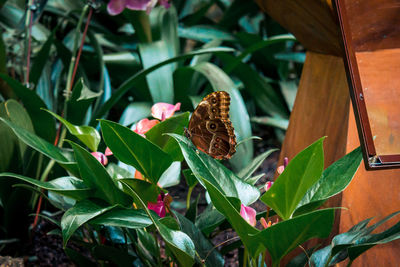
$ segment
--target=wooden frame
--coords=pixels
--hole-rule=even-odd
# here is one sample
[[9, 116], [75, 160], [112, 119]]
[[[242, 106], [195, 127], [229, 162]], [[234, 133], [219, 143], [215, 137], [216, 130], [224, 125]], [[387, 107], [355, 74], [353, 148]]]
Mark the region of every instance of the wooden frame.
[[[364, 50], [367, 54], [372, 54], [372, 51], [382, 51], [388, 48], [395, 48], [400, 51], [400, 44], [393, 41], [398, 41], [400, 34], [400, 30], [393, 30], [390, 25], [390, 16], [386, 17], [383, 15], [396, 13], [400, 15], [400, 1], [396, 0], [387, 0], [386, 2], [377, 0], [371, 0], [360, 2], [350, 0], [335, 0], [334, 3], [340, 25], [345, 55], [344, 59], [352, 103], [357, 125], [359, 137], [364, 157], [364, 162], [367, 170], [373, 170], [385, 168], [400, 168], [400, 154], [387, 153], [377, 153], [376, 146], [371, 128], [370, 120], [364, 95], [364, 91], [362, 82], [363, 76], [367, 73], [360, 73], [359, 65], [364, 61], [357, 58], [357, 54], [361, 55]], [[380, 14], [376, 16], [372, 22], [372, 26], [377, 25], [376, 28], [366, 31], [365, 27], [357, 24], [357, 19], [352, 18], [352, 16], [365, 16], [363, 20], [368, 20], [365, 11], [366, 7], [370, 8], [372, 13], [377, 11], [374, 7], [380, 8]], [[391, 39], [385, 40], [388, 31]], [[374, 59], [371, 55], [366, 60]], [[370, 77], [369, 80], [381, 78]], [[382, 89], [382, 94], [387, 93]], [[400, 55], [396, 52], [395, 57]], [[358, 7], [361, 11], [359, 13], [354, 11], [359, 11]], [[351, 14], [347, 14], [350, 9]], [[389, 70], [393, 72], [397, 69]], [[375, 68], [379, 68], [378, 64]]]

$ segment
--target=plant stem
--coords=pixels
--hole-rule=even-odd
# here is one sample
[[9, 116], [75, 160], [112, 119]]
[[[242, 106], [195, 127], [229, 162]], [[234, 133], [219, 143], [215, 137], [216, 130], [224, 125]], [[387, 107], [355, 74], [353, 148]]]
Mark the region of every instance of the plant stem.
[[189, 209], [190, 205], [191, 195], [194, 188], [194, 185], [193, 187], [189, 187], [187, 195], [186, 204], [187, 210]]
[[32, 35], [33, 13], [34, 0], [29, 0], [28, 2], [27, 9], [27, 13], [25, 21], [25, 29], [26, 27], [25, 38], [24, 53], [26, 60], [26, 68], [25, 81], [24, 81], [28, 88], [29, 88], [29, 81], [30, 63], [31, 49]]
[[262, 252], [262, 256], [261, 263], [262, 267], [265, 265], [266, 251], [265, 249], [263, 253]]
[[247, 248], [244, 249], [243, 262], [243, 267], [247, 267], [248, 257], [248, 253]]

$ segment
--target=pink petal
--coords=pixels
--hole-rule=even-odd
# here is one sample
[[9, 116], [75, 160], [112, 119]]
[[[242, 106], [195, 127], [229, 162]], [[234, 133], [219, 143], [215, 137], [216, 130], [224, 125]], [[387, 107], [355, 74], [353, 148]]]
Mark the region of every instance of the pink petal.
[[166, 214], [166, 210], [164, 206], [164, 202], [162, 201], [157, 201], [157, 203], [153, 203], [149, 202], [148, 205], [148, 209], [155, 211], [159, 217], [164, 218]]
[[277, 169], [277, 173], [279, 174], [282, 174], [285, 168], [282, 164], [281, 167], [280, 165]]
[[286, 168], [289, 162], [288, 158], [286, 157], [284, 157], [284, 165], [282, 165]]
[[271, 187], [273, 184], [273, 182], [269, 181], [265, 183], [264, 187], [265, 191], [268, 191]]
[[161, 103], [157, 103], [152, 106], [151, 111], [153, 117], [158, 119], [163, 120], [167, 119], [173, 116], [175, 112], [176, 111], [180, 110], [181, 103], [178, 103], [175, 105], [159, 102]]
[[143, 10], [143, 11], [147, 9], [148, 3], [149, 5], [150, 0], [126, 0], [126, 6], [128, 9], [135, 10]]
[[110, 0], [110, 1], [107, 6], [107, 10], [110, 15], [117, 15], [121, 13], [124, 9], [126, 4], [126, 0]]
[[113, 152], [108, 148], [110, 147], [107, 147], [104, 154], [107, 156], [109, 156], [113, 155]]
[[157, 0], [150, 0], [147, 5], [146, 8], [146, 12], [148, 15], [157, 3]]
[[246, 205], [241, 204], [241, 207], [240, 214], [250, 225], [255, 226], [256, 224], [256, 212], [253, 208], [245, 206]]
[[136, 124], [136, 129], [133, 131], [135, 132], [142, 135], [146, 133], [148, 131], [154, 126], [160, 122], [157, 120], [150, 120], [146, 118], [141, 120]]
[[93, 152], [91, 153], [103, 166], [107, 165], [108, 161], [107, 157], [102, 153], [100, 152]]
[[168, 0], [159, 0], [160, 5], [164, 6], [165, 8], [169, 8], [170, 6], [170, 4]]

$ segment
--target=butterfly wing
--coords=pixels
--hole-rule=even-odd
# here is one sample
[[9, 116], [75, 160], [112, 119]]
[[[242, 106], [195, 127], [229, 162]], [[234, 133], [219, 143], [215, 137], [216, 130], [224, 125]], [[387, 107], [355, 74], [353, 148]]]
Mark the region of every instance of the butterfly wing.
[[193, 113], [189, 125], [188, 132], [193, 144], [200, 150], [217, 159], [229, 159], [235, 153], [236, 139], [231, 121], [229, 119], [229, 113], [230, 97], [228, 93], [222, 91], [218, 91], [210, 94], [203, 99]]

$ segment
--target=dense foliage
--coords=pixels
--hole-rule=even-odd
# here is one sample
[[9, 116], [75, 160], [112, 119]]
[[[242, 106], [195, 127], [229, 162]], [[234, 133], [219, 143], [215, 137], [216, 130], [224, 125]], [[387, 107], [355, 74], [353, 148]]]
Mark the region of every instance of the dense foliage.
[[[241, 265], [262, 266], [267, 257], [275, 267], [292, 250], [314, 237], [325, 238], [331, 233], [335, 208], [317, 209], [328, 199], [346, 188], [361, 162], [361, 153], [358, 148], [323, 171], [323, 137], [279, 169], [279, 176], [274, 183], [256, 184], [263, 175], [254, 173], [273, 150], [254, 153], [254, 132], [271, 131], [274, 138], [282, 139], [293, 104], [304, 54], [294, 38], [261, 12], [253, 1], [235, 0], [172, 1], [171, 5], [162, 0], [158, 6], [135, 7], [127, 4], [120, 10], [115, 8], [116, 0], [105, 3], [97, 1], [9, 1], [1, 1], [0, 20], [2, 30], [0, 72], [1, 83], [0, 124], [0, 253], [17, 255], [29, 233], [30, 213], [36, 213], [34, 228], [39, 217], [54, 223], [55, 228], [50, 234], [62, 236], [65, 252], [77, 265], [99, 264], [160, 266], [172, 262], [182, 266], [202, 265], [224, 266], [224, 254], [238, 249]], [[237, 152], [228, 162], [220, 162], [199, 151], [183, 134], [193, 110], [202, 97], [211, 92], [221, 90], [231, 95], [231, 118], [238, 139]], [[304, 266], [307, 261], [317, 266], [327, 266], [348, 258], [352, 261], [369, 247], [397, 239], [399, 230], [397, 225], [383, 233], [370, 234], [383, 221], [367, 228], [368, 220], [357, 225], [348, 232], [335, 237], [331, 246], [302, 254], [293, 260], [292, 265]], [[174, 199], [169, 189], [179, 183], [182, 175], [187, 185], [186, 202]], [[238, 234], [230, 243], [212, 244], [214, 234], [231, 228]], [[190, 195], [195, 187], [203, 187], [208, 207], [200, 212], [197, 199], [193, 200]], [[70, 242], [89, 250], [90, 257], [70, 248]], [[257, 201], [264, 203], [266, 208], [257, 214], [250, 206]]]

